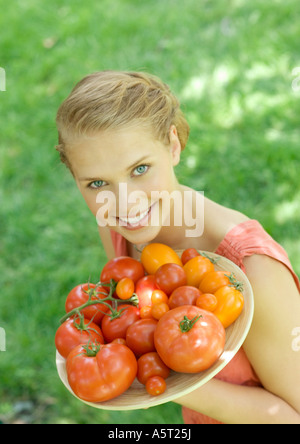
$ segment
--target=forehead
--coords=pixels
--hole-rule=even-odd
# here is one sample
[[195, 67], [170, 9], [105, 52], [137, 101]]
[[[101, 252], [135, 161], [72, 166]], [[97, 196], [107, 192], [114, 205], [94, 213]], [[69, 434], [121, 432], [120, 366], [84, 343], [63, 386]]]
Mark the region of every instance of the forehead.
[[68, 158], [76, 177], [106, 177], [113, 171], [116, 173], [118, 171], [122, 172], [140, 159], [160, 156], [162, 153], [161, 149], [166, 149], [162, 143], [154, 139], [150, 131], [143, 128], [126, 128], [128, 129], [111, 130], [103, 131], [92, 136], [87, 136], [71, 144], [67, 151]]

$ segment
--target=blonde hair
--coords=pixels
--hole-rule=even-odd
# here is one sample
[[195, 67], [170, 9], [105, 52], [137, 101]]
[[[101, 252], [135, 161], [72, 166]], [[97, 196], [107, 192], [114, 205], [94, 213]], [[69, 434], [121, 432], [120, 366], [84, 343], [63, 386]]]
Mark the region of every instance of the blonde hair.
[[151, 128], [156, 138], [166, 144], [170, 142], [169, 137], [171, 125], [176, 126], [182, 149], [185, 148], [189, 135], [189, 126], [181, 110], [179, 101], [173, 94], [168, 86], [157, 77], [144, 72], [101, 71], [87, 76], [78, 83], [58, 110], [56, 121], [60, 143], [56, 147], [60, 154], [61, 159], [71, 170], [66, 151], [66, 146], [71, 144], [72, 140], [85, 135], [91, 135], [102, 130], [119, 128], [136, 122]]

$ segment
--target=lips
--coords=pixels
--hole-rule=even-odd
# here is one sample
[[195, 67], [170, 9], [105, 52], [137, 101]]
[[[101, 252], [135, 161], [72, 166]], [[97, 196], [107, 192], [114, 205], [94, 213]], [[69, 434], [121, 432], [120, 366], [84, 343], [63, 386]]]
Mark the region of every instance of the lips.
[[128, 229], [136, 229], [141, 228], [147, 225], [148, 219], [149, 216], [151, 212], [152, 206], [145, 211], [139, 214], [139, 216], [133, 217], [120, 217], [118, 218], [120, 225], [120, 226], [124, 227]]

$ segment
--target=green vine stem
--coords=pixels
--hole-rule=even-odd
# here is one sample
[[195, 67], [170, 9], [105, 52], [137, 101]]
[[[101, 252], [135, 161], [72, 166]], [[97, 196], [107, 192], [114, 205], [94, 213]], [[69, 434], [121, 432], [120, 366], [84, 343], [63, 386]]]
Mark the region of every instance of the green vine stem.
[[[64, 323], [68, 319], [75, 315], [80, 316], [80, 312], [84, 309], [92, 305], [102, 304], [108, 307], [111, 312], [109, 316], [113, 319], [121, 316], [123, 310], [118, 311], [118, 305], [126, 303], [127, 304], [131, 304], [134, 306], [138, 306], [139, 302], [138, 296], [134, 293], [131, 298], [126, 300], [119, 300], [113, 297], [117, 284], [117, 282], [111, 279], [110, 283], [102, 283], [100, 282], [96, 284], [96, 288], [102, 286], [106, 286], [110, 288], [109, 293], [107, 297], [102, 299], [92, 299], [93, 296], [101, 295], [106, 295], [106, 293], [99, 291], [100, 292], [88, 290], [87, 293], [89, 297], [88, 301], [82, 305], [72, 310], [60, 319], [60, 324]], [[112, 304], [107, 303], [112, 301]]]
[[180, 322], [179, 326], [182, 333], [186, 333], [190, 331], [199, 319], [203, 317], [204, 316], [200, 315], [198, 317], [196, 316], [192, 319], [191, 320], [186, 316], [184, 316], [184, 319]]

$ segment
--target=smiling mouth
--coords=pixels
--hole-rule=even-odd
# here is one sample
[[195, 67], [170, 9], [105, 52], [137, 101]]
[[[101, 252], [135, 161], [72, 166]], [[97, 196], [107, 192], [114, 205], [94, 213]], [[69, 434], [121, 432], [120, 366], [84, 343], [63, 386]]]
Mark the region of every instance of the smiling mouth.
[[142, 212], [139, 216], [133, 217], [119, 217], [117, 218], [119, 222], [120, 226], [121, 226], [128, 229], [136, 229], [141, 228], [146, 226], [148, 222], [149, 216], [154, 205], [151, 205], [146, 211]]

